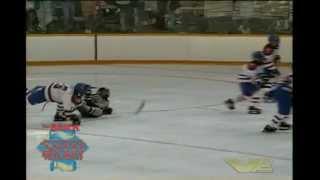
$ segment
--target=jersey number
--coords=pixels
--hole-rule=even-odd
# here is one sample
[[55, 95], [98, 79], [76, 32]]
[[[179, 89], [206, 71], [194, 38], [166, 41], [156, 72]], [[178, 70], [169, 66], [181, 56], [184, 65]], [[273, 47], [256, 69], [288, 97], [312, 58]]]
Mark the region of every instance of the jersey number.
[[60, 84], [56, 84], [52, 87], [56, 89], [62, 89], [60, 90], [66, 91], [68, 87], [64, 84], [62, 84], [58, 83]]

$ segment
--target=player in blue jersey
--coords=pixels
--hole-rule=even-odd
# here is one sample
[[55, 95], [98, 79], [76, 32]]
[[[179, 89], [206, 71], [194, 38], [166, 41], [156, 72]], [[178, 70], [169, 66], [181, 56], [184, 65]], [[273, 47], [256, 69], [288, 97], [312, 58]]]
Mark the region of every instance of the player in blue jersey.
[[278, 130], [287, 130], [291, 129], [292, 125], [287, 122], [292, 106], [292, 75], [288, 75], [290, 76], [287, 76], [276, 85], [268, 92], [270, 96], [274, 97], [277, 103], [278, 114], [274, 115], [274, 117], [269, 124], [268, 124], [264, 127], [263, 132], [275, 132]]

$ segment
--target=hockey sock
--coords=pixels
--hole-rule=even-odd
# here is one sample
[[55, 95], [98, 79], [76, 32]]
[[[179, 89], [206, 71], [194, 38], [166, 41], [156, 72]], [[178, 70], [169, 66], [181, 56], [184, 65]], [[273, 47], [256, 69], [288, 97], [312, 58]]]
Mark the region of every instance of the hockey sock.
[[259, 107], [261, 99], [261, 98], [257, 96], [254, 96], [250, 98], [250, 106]]
[[61, 104], [57, 104], [57, 107], [56, 112], [60, 114], [61, 113], [63, 113], [64, 109], [63, 105]]

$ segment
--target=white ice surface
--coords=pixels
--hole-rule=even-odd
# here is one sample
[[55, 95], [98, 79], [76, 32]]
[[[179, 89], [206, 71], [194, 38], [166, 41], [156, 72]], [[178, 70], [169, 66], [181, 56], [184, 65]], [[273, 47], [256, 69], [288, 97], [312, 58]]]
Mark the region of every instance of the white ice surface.
[[[128, 176], [230, 176], [243, 175], [238, 173], [224, 162], [224, 158], [267, 158], [272, 160], [273, 173], [252, 174], [256, 176], [261, 175], [292, 176], [292, 133], [262, 134], [261, 130], [272, 117], [276, 110], [276, 104], [263, 104], [264, 111], [262, 115], [247, 115], [246, 110], [246, 104], [238, 104], [236, 110], [230, 111], [225, 108], [222, 103], [227, 98], [234, 97], [239, 94], [239, 88], [235, 82], [237, 73], [242, 69], [238, 66], [172, 65], [88, 65], [86, 66], [27, 67], [27, 87], [30, 88], [36, 85], [45, 85], [53, 81], [65, 82], [71, 84], [79, 82], [84, 82], [97, 86], [105, 86], [111, 89], [111, 105], [114, 109], [114, 114], [97, 120], [84, 122], [81, 127], [79, 137], [87, 143], [90, 148], [84, 155], [84, 160], [78, 162], [79, 167], [77, 171], [70, 173], [56, 171], [49, 172], [49, 161], [44, 160], [36, 149], [37, 145], [47, 136], [48, 130], [39, 130], [41, 122], [50, 122], [53, 117], [55, 110], [55, 104], [48, 104], [45, 111], [41, 111], [42, 105], [34, 106], [27, 106], [27, 174], [30, 180], [38, 177], [54, 179], [57, 175], [71, 177]], [[132, 114], [143, 99], [147, 101], [142, 113], [135, 116]], [[290, 72], [285, 68], [281, 68], [282, 73]]]

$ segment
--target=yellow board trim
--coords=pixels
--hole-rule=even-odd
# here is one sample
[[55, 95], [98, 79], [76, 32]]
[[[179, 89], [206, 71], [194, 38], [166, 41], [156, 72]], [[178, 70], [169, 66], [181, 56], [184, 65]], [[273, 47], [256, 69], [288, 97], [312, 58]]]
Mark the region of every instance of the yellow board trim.
[[27, 37], [50, 37], [65, 36], [85, 36], [92, 37], [96, 35], [94, 34], [27, 34]]
[[[248, 62], [249, 61], [208, 61], [198, 60], [200, 61], [191, 60], [185, 61], [187, 60], [101, 60], [97, 61], [91, 60], [63, 60], [59, 61], [28, 61], [26, 62], [27, 66], [41, 66], [62, 65], [94, 65], [115, 64], [180, 64], [201, 65], [242, 65]], [[288, 62], [284, 62], [279, 64], [281, 66], [289, 66], [292, 64]]]

